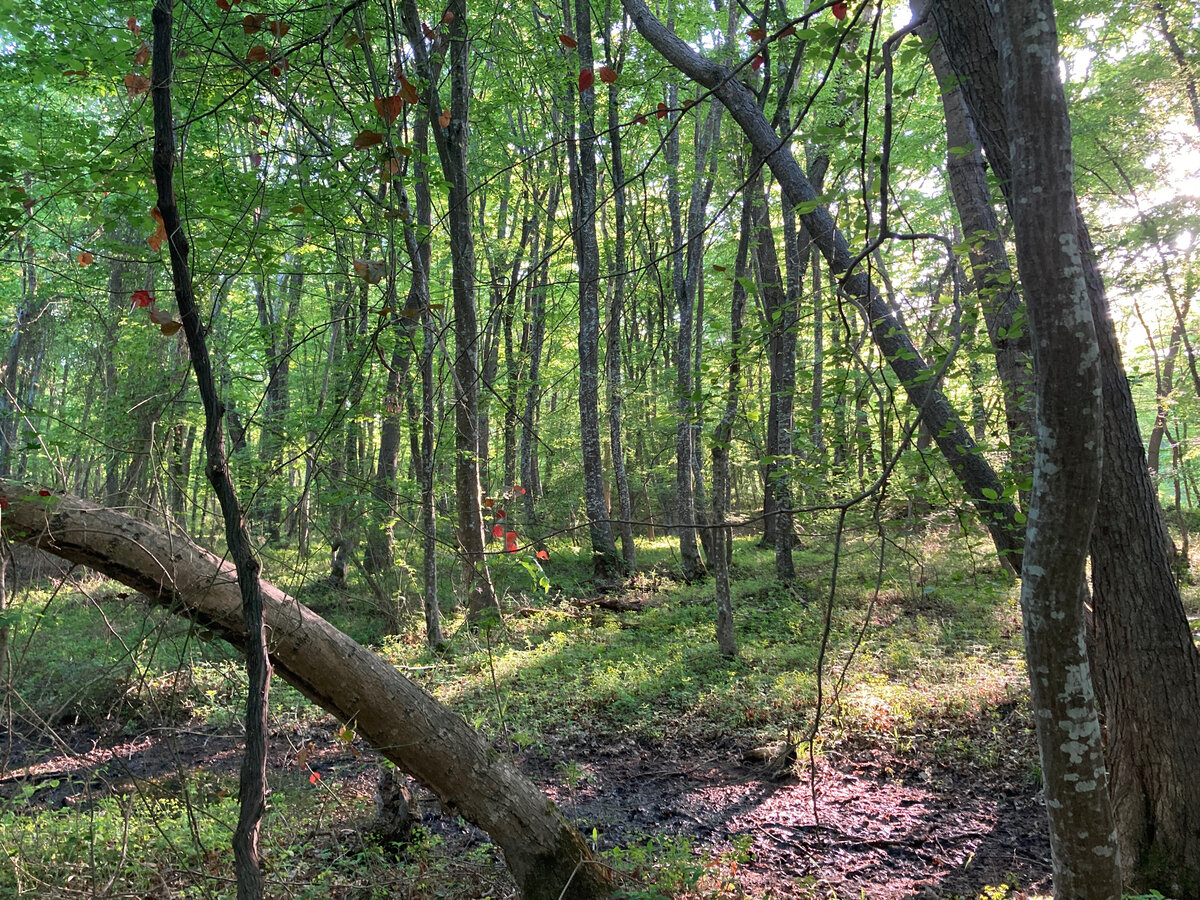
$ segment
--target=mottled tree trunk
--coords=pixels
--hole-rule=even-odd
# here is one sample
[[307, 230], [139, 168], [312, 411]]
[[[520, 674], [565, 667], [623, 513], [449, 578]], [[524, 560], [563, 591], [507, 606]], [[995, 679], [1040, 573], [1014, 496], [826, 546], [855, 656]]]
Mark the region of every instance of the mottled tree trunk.
[[[1127, 883], [1140, 888], [1155, 888], [1168, 895], [1200, 896], [1200, 762], [1200, 658], [1191, 635], [1172, 570], [1169, 536], [1147, 466], [1132, 400], [1094, 251], [1081, 216], [1076, 208], [1076, 240], [1097, 334], [1104, 400], [1103, 451], [1105, 460], [1097, 518], [1090, 542], [1095, 659], [1098, 687], [1105, 723], [1111, 794]], [[1013, 208], [1011, 146], [1004, 111], [997, 108], [996, 93], [1000, 84], [994, 21], [985, 0], [939, 0], [930, 6], [953, 70], [958, 76], [990, 164]]]
[[1053, 860], [1055, 895], [1060, 900], [1116, 900], [1121, 896], [1121, 869], [1107, 783], [1102, 739], [1084, 633], [1085, 563], [1101, 486], [1103, 403], [1097, 341], [1077, 233], [1069, 122], [1058, 70], [1057, 37], [1051, 0], [1008, 0], [998, 22], [1005, 101], [1013, 159], [1012, 187], [1015, 241], [1032, 337], [1037, 408], [1034, 476], [1022, 578], [1021, 600], [1033, 715], [1038, 738]]

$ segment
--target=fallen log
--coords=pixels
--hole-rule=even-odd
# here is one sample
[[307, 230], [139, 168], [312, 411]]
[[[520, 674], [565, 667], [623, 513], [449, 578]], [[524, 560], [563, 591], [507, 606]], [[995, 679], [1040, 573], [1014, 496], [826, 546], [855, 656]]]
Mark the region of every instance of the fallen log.
[[[614, 889], [611, 874], [552, 802], [459, 716], [402, 675], [395, 667], [268, 582], [261, 581], [270, 658], [277, 674], [324, 709], [346, 721], [354, 721], [358, 732], [383, 755], [435, 793], [446, 808], [482, 828], [502, 849], [521, 896], [527, 900], [590, 899], [608, 897]], [[240, 595], [233, 566], [176, 533], [70, 495], [42, 491], [26, 485], [0, 479], [0, 525], [9, 540], [32, 545], [74, 563], [83, 564], [142, 593], [169, 611], [186, 617], [240, 648], [245, 644]]]

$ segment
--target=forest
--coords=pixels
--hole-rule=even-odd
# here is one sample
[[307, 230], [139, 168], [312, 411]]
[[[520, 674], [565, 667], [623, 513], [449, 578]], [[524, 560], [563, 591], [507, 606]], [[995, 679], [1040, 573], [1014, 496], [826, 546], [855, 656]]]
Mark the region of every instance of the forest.
[[0, 19], [0, 679], [0, 896], [19, 898], [671, 898], [1200, 900], [1200, 599], [1191, 534], [1200, 527], [1200, 258], [1200, 8], [1181, 0], [531, 0], [333, 0], [24, 0]]

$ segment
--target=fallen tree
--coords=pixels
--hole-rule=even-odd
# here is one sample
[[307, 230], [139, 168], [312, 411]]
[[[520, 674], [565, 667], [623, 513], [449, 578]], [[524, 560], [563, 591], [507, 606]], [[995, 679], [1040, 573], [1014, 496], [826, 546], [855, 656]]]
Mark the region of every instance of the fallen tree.
[[[269, 651], [274, 672], [328, 712], [355, 724], [359, 733], [383, 755], [435, 793], [446, 808], [481, 827], [501, 848], [521, 894], [527, 900], [589, 899], [606, 897], [614, 890], [610, 873], [595, 857], [581, 835], [543, 793], [469, 725], [381, 658], [269, 583], [261, 582]], [[70, 495], [44, 492], [23, 484], [0, 480], [3, 533], [11, 540], [29, 544], [67, 560], [87, 566], [142, 593], [169, 611], [186, 617], [240, 648], [245, 642], [240, 593], [234, 567], [178, 534]]]

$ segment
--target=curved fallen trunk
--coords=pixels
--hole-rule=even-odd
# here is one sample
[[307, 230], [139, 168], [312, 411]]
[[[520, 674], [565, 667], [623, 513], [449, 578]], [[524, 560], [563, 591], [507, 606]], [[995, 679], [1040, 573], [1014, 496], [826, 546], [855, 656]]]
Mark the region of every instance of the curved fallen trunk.
[[[589, 899], [609, 896], [614, 887], [607, 869], [595, 858], [582, 837], [545, 795], [458, 716], [400, 673], [390, 664], [266, 581], [261, 582], [271, 661], [279, 675], [319, 706], [349, 722], [382, 754], [434, 792], [445, 807], [479, 826], [501, 847], [523, 898], [528, 900]], [[7, 500], [0, 522], [7, 537], [91, 568], [142, 593], [173, 612], [189, 618], [239, 647], [245, 641], [239, 592], [234, 567], [179, 535], [71, 495], [47, 495], [26, 485], [0, 480], [0, 495]]]

